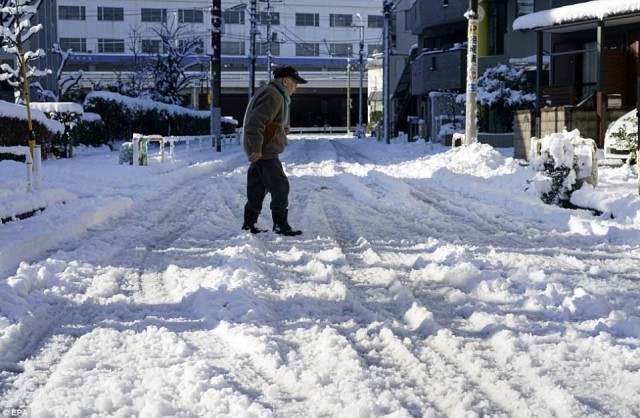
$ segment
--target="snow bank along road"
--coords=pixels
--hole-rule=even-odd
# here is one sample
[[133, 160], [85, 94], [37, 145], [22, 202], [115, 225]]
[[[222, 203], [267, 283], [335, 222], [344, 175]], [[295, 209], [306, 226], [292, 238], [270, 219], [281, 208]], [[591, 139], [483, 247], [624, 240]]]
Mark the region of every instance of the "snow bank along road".
[[[633, 323], [638, 297], [638, 247], [569, 232], [567, 222], [589, 224], [592, 215], [545, 207], [533, 196], [522, 192], [529, 172], [487, 147], [478, 147], [470, 154], [425, 155], [425, 149], [409, 144], [389, 154], [381, 143], [363, 147], [361, 141], [337, 140], [293, 141], [283, 160], [291, 181], [291, 224], [304, 230], [301, 237], [282, 238], [270, 233], [254, 236], [240, 231], [247, 163], [238, 149], [224, 155], [211, 173], [192, 178], [172, 192], [150, 196], [122, 217], [86, 232], [80, 240], [70, 240], [38, 261], [22, 265], [11, 279], [17, 294], [10, 302], [17, 326], [3, 324], [3, 365], [0, 410], [27, 405], [34, 417], [128, 416], [421, 417], [633, 417], [640, 412], [640, 386], [637, 325]], [[260, 225], [271, 226], [267, 199]]]

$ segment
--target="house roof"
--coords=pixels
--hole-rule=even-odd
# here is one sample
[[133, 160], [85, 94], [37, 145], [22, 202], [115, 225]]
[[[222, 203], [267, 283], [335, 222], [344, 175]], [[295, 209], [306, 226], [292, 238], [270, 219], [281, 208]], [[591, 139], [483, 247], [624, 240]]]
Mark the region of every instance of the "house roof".
[[570, 32], [595, 28], [599, 22], [604, 22], [606, 26], [628, 25], [640, 22], [640, 2], [636, 0], [596, 0], [537, 12], [525, 15], [516, 19], [513, 24], [513, 30], [533, 30], [551, 32]]

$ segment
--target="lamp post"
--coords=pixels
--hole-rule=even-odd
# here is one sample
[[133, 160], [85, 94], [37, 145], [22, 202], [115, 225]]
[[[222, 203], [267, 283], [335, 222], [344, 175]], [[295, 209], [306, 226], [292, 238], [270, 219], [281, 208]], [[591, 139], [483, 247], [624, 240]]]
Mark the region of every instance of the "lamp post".
[[363, 90], [364, 68], [363, 56], [364, 42], [364, 28], [363, 19], [359, 13], [355, 15], [360, 21], [359, 25], [352, 24], [352, 26], [360, 29], [359, 57], [359, 63], [358, 61], [359, 71], [359, 93], [358, 116], [358, 126], [356, 131], [357, 137], [362, 137], [364, 129], [362, 125], [363, 97]]
[[346, 111], [347, 123], [346, 121], [347, 129], [347, 135], [351, 134], [350, 124], [351, 124], [350, 116], [351, 110], [351, 95], [350, 88], [351, 90], [350, 83], [350, 60], [348, 57], [347, 62], [347, 90]]
[[211, 110], [211, 122], [210, 129], [213, 141], [215, 140], [216, 151], [221, 153], [221, 50], [221, 35], [222, 23], [221, 0], [212, 0], [211, 17], [212, 28], [211, 33], [211, 45], [212, 49], [210, 73], [212, 93]]

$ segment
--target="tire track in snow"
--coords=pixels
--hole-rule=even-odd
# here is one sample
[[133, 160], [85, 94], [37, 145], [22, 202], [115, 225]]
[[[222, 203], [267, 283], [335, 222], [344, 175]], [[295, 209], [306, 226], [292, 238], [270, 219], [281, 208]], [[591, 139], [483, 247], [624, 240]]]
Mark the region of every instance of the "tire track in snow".
[[[452, 206], [443, 211], [441, 203], [435, 207], [440, 206], [439, 210], [444, 219], [454, 219], [456, 222], [447, 222], [454, 225], [460, 225], [459, 231], [460, 235], [468, 239], [469, 235], [469, 227], [477, 233], [470, 235], [477, 238], [477, 243], [486, 246], [487, 237], [499, 235], [504, 235], [504, 231], [499, 228], [499, 225], [476, 215], [470, 217], [468, 212], [461, 212], [460, 207]], [[522, 399], [522, 395], [518, 387], [509, 383], [510, 379], [509, 375], [504, 375], [496, 374], [491, 379], [492, 383], [495, 383], [502, 387], [502, 391], [511, 392], [510, 401], [503, 405], [505, 409], [516, 415], [520, 412], [525, 411], [521, 416], [527, 416], [533, 412]], [[478, 380], [478, 384], [483, 387], [487, 394], [493, 394], [493, 389], [492, 385], [484, 384], [481, 378], [477, 376]], [[456, 363], [461, 370], [465, 370], [471, 377], [476, 371], [472, 368], [465, 368], [461, 363]], [[335, 219], [340, 219], [341, 210], [337, 210], [327, 218]], [[363, 180], [367, 187], [375, 189], [380, 189], [379, 184], [375, 184], [375, 187], [371, 187], [372, 182], [369, 180]], [[458, 220], [456, 215], [467, 215], [467, 218], [462, 225]], [[431, 206], [439, 201], [420, 199]], [[384, 192], [375, 192], [370, 194], [380, 196], [384, 195]], [[494, 397], [493, 401], [499, 404], [501, 403], [499, 398]], [[397, 181], [388, 181], [397, 187]], [[576, 270], [576, 266], [568, 265], [570, 269]], [[508, 244], [513, 246], [513, 239], [510, 239]], [[573, 399], [573, 402], [578, 402], [569, 395], [567, 399]], [[522, 241], [526, 243], [528, 248], [531, 244], [527, 241]], [[576, 410], [580, 410], [580, 405], [576, 404]], [[508, 405], [519, 405], [515, 409]], [[455, 358], [448, 358], [448, 360], [455, 362]], [[517, 231], [512, 234], [520, 234], [522, 231]], [[376, 202], [367, 202], [374, 206]], [[532, 377], [529, 373], [526, 377], [530, 378]], [[441, 355], [446, 356], [446, 353], [442, 352]], [[365, 203], [363, 206], [370, 206]], [[408, 205], [415, 208], [415, 205]], [[521, 246], [522, 242], [517, 243]], [[567, 391], [564, 396], [568, 395]], [[452, 340], [449, 342], [456, 342]]]
[[[82, 282], [86, 286], [79, 296], [71, 295], [75, 300], [61, 300], [39, 310], [38, 326], [43, 329], [42, 333], [34, 335], [38, 340], [28, 341], [19, 354], [25, 365], [21, 374], [6, 377], [2, 392], [5, 399], [19, 399], [23, 405], [37, 388], [45, 385], [48, 379], [79, 338], [102, 326], [122, 328], [132, 327], [145, 328], [145, 324], [164, 323], [176, 332], [194, 327], [199, 321], [190, 320], [184, 307], [165, 288], [162, 275], [156, 268], [149, 270], [149, 266], [168, 265], [167, 252], [161, 250], [168, 248], [195, 225], [184, 220], [174, 221], [175, 217], [184, 215], [196, 217], [203, 215], [197, 211], [194, 215], [189, 205], [200, 208], [209, 197], [206, 186], [217, 178], [222, 178], [230, 168], [235, 167], [240, 158], [236, 157], [221, 163], [222, 174], [208, 173], [197, 176], [188, 183], [162, 197], [155, 198], [138, 204], [132, 213], [114, 221], [117, 227], [112, 224], [99, 226], [87, 232], [81, 243], [81, 247], [66, 245], [55, 253], [56, 275], [73, 275], [73, 282]], [[99, 290], [106, 278], [102, 273], [116, 265], [120, 265], [117, 286], [106, 291], [135, 299], [134, 305], [115, 302], [112, 307], [95, 304], [90, 300], [93, 296], [105, 296], [104, 290]], [[44, 361], [52, 361], [46, 372], [36, 365]], [[44, 269], [49, 269], [51, 255], [40, 262]], [[119, 326], [113, 323], [113, 318], [121, 322], [130, 324]], [[174, 300], [175, 306], [167, 305], [168, 300]], [[25, 393], [22, 387], [29, 387], [30, 394]], [[108, 267], [99, 266], [107, 260]], [[59, 267], [62, 261], [67, 267]]]

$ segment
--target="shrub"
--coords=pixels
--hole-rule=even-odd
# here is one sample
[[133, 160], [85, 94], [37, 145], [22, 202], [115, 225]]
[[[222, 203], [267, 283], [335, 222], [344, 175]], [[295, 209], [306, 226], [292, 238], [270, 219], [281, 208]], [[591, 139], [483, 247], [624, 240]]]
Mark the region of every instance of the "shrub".
[[[0, 115], [0, 146], [28, 146], [29, 131], [27, 120], [22, 118]], [[52, 145], [57, 139], [60, 133], [54, 131], [43, 123], [37, 120], [32, 120], [33, 130], [37, 143], [41, 145], [43, 158], [50, 154]]]
[[[208, 135], [210, 131], [210, 114], [206, 111], [197, 111], [173, 105], [166, 104], [145, 99], [137, 99], [126, 97], [116, 93], [102, 92], [93, 92], [88, 95], [84, 105], [85, 111], [99, 114], [104, 122], [107, 136], [110, 140], [129, 140], [134, 133], [149, 135], [156, 134], [165, 136], [172, 135]], [[235, 132], [237, 123], [227, 118], [222, 119], [222, 134], [227, 134]]]

